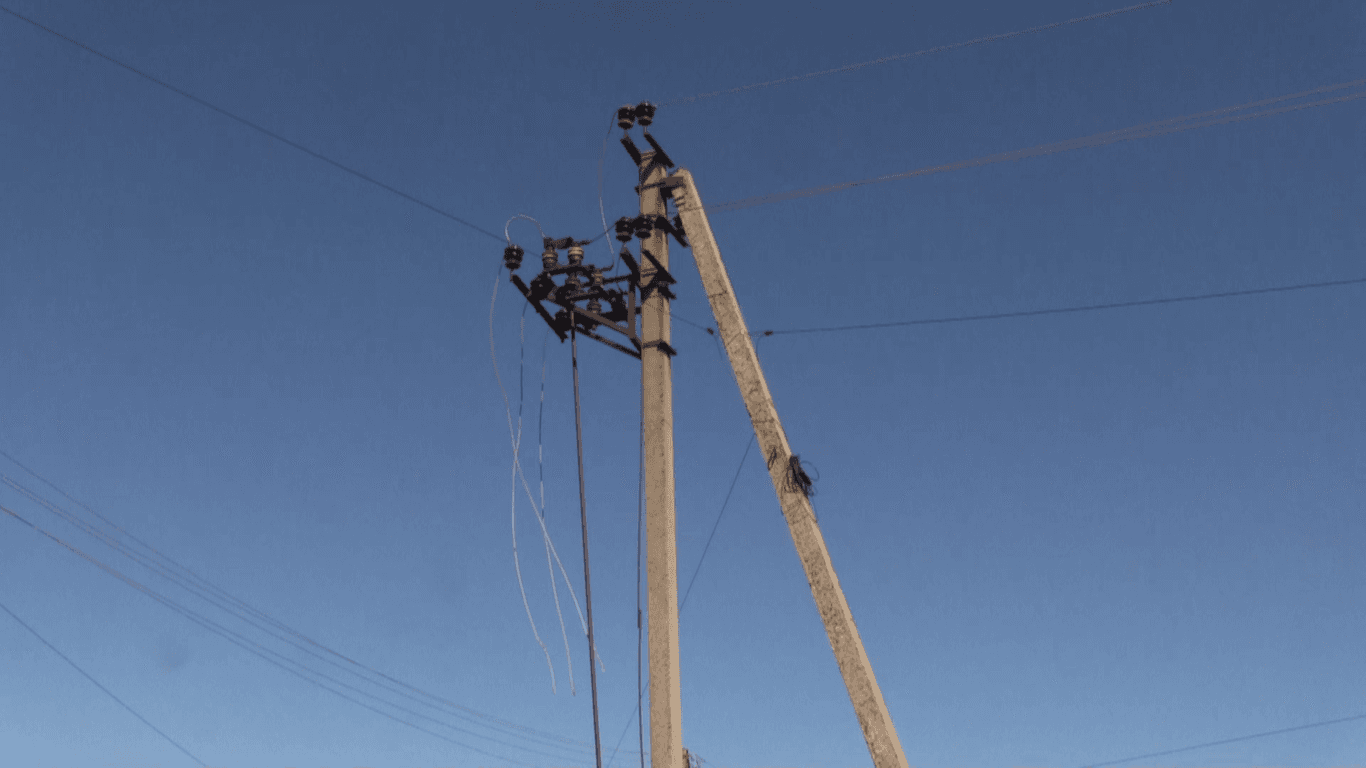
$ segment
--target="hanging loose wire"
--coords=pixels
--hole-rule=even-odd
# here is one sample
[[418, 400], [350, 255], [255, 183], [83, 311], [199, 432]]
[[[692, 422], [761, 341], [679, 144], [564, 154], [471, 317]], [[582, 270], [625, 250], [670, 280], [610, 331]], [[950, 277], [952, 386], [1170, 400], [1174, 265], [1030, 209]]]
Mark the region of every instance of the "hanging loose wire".
[[[522, 563], [516, 550], [516, 487], [518, 479], [518, 457], [522, 443], [522, 403], [518, 402], [518, 414], [516, 418], [516, 429], [512, 424], [512, 404], [508, 402], [508, 395], [503, 386], [503, 375], [499, 371], [499, 358], [493, 344], [493, 310], [499, 300], [499, 283], [503, 282], [503, 268], [493, 280], [493, 299], [489, 303], [489, 353], [493, 355], [493, 375], [499, 382], [499, 388], [503, 395], [503, 403], [508, 415], [508, 433], [512, 440], [512, 570], [516, 571], [516, 587], [522, 596], [522, 607], [526, 609], [526, 620], [531, 623], [531, 634], [545, 655], [545, 665], [550, 671], [550, 693], [555, 693], [555, 664], [550, 659], [550, 650], [541, 639], [541, 633], [535, 629], [535, 616], [531, 615], [531, 605], [526, 598], [526, 584], [522, 580]], [[526, 349], [526, 307], [523, 306], [518, 335], [522, 341], [523, 355]], [[518, 388], [522, 383], [522, 372], [518, 369]]]
[[[540, 526], [545, 543], [567, 586], [569, 594], [585, 635], [588, 631], [587, 622], [577, 600], [571, 581], [549, 534], [540, 505], [532, 492], [520, 461], [518, 446], [519, 438], [513, 426], [509, 399], [498, 369], [494, 336], [494, 309], [496, 305], [497, 292], [502, 272], [500, 267], [493, 291], [490, 310], [490, 346], [496, 380], [505, 403], [510, 433], [514, 450], [514, 473], [524, 490]], [[534, 218], [524, 214], [515, 214], [505, 224], [505, 238], [511, 246], [509, 227], [513, 220], [523, 219], [532, 222], [544, 238], [544, 231]], [[596, 660], [599, 667], [605, 671], [605, 666], [599, 656], [595, 655], [590, 661]], [[542, 485], [542, 502], [544, 497]], [[540, 642], [538, 633], [536, 639]]]
[[575, 325], [571, 323], [570, 331], [573, 378], [579, 494], [580, 500], [584, 567], [585, 603], [587, 614], [587, 631], [590, 655], [590, 683], [592, 704], [596, 767], [602, 768], [602, 756], [597, 681], [597, 667], [593, 665], [592, 660], [596, 655], [591, 599], [591, 576], [587, 519], [585, 481], [583, 462], [582, 431], [577, 354], [577, 338]]
[[[545, 397], [546, 369], [546, 347], [548, 343], [549, 329], [547, 328], [543, 338], [540, 393], [537, 427], [537, 438], [538, 488], [540, 496], [540, 519], [544, 521], [546, 508], [544, 474], [544, 461], [543, 420]], [[571, 688], [571, 695], [576, 695], [576, 688], [573, 673], [572, 656], [562, 611], [552, 559], [550, 540], [548, 534], [543, 536], [552, 592], [564, 644], [569, 681]]]
[[523, 214], [515, 214], [506, 221], [504, 231], [505, 239], [510, 246], [512, 243], [509, 234], [509, 228], [511, 223], [516, 220], [525, 220], [529, 221], [535, 225], [543, 238], [545, 237], [543, 229], [537, 220], [530, 216]]
[[[543, 504], [538, 504], [536, 497], [532, 492], [520, 462], [520, 416], [518, 428], [514, 428], [509, 399], [498, 369], [494, 336], [494, 311], [499, 283], [501, 282], [502, 268], [500, 267], [495, 283], [490, 310], [490, 346], [496, 380], [504, 400], [513, 448], [513, 459], [514, 485], [519, 481], [527, 496], [541, 529], [544, 541], [568, 588], [569, 593], [584, 632], [588, 634], [588, 627], [567, 573], [550, 536], [544, 519]], [[515, 525], [514, 521], [514, 557], [519, 584], [536, 639], [545, 652], [552, 671], [552, 691], [555, 690], [554, 674], [548, 651], [536, 630], [525, 595], [515, 545]], [[509, 226], [513, 220], [523, 219], [533, 222], [544, 237], [544, 231], [535, 219], [524, 214], [516, 214], [505, 223], [505, 238], [510, 246]], [[552, 582], [558, 611], [558, 592]], [[601, 658], [595, 656], [596, 661], [602, 666]], [[543, 478], [542, 480], [542, 502], [544, 501]], [[523, 306], [523, 324], [526, 310]], [[524, 324], [522, 339], [524, 348]]]

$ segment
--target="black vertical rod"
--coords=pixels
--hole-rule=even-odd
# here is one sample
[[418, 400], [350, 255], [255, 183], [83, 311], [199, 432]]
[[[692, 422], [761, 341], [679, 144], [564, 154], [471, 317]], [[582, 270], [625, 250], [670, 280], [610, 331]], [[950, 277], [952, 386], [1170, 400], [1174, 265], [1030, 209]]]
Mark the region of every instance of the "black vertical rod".
[[595, 662], [597, 658], [594, 636], [594, 628], [591, 598], [591, 585], [585, 484], [583, 460], [582, 434], [577, 357], [577, 345], [574, 319], [571, 314], [571, 346], [575, 407], [576, 435], [584, 565], [585, 591], [585, 603], [587, 618], [587, 631], [590, 654], [589, 663], [595, 746], [596, 764], [597, 768], [602, 768], [602, 749], [601, 745], [598, 694]]

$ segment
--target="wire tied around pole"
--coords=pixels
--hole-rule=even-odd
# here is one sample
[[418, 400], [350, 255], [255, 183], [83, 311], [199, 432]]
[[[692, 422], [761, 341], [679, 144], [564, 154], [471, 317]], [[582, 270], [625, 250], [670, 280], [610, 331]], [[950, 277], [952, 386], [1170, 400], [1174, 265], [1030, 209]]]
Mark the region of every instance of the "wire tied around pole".
[[784, 462], [776, 449], [769, 454], [768, 463], [771, 468], [782, 460], [786, 467], [782, 491], [790, 492], [798, 492], [809, 499], [815, 495], [814, 482], [804, 468], [798, 454], [790, 454]]

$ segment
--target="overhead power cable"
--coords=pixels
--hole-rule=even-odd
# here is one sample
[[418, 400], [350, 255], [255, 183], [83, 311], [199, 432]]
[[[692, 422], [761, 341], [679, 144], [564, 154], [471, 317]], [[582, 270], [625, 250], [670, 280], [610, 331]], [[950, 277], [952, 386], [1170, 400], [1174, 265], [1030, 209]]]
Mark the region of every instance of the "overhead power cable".
[[851, 325], [764, 331], [752, 335], [766, 336], [867, 330], [924, 325], [929, 325], [1050, 315], [1197, 301], [1364, 284], [1366, 277], [1341, 280], [1182, 296], [1044, 309], [911, 320]]
[[18, 623], [69, 665], [136, 718], [199, 765], [207, 768], [207, 764], [154, 725], [111, 691], [103, 685], [45, 638], [4, 604], [0, 602], [0, 608]]
[[[1128, 128], [951, 163], [853, 181], [757, 196], [706, 206], [707, 213], [731, 211], [788, 200], [840, 191], [855, 187], [1028, 158], [1078, 149], [1100, 146], [1246, 120], [1358, 99], [1366, 97], [1365, 78], [1224, 108], [1133, 126]], [[1322, 94], [1354, 88], [1358, 90], [1336, 97], [1286, 105], [1254, 112], [1248, 110]]]
[[[277, 639], [317, 660], [346, 672], [373, 686], [444, 714], [516, 739], [563, 749], [584, 749], [588, 744], [503, 720], [428, 692], [358, 662], [302, 634], [209, 582], [113, 523], [1, 449], [0, 455], [81, 507], [150, 554], [129, 547], [116, 536], [91, 525], [8, 476], [0, 474], [0, 481], [74, 526], [193, 595], [271, 637]], [[266, 652], [345, 687], [390, 705], [389, 701], [287, 658], [252, 641], [245, 640]], [[42, 529], [36, 529], [140, 591], [144, 591], [139, 585]], [[497, 742], [491, 737], [445, 724], [457, 730]], [[184, 611], [154, 596], [158, 601], [184, 615]], [[223, 628], [235, 637], [243, 636]], [[265, 660], [280, 666], [274, 659]]]
[[328, 164], [344, 172], [387, 191], [437, 214], [497, 240], [502, 240], [497, 235], [454, 214], [383, 182], [264, 127], [158, 78], [123, 61], [119, 60], [69, 36], [4, 6], [0, 6], [0, 10], [12, 16], [101, 58], [172, 92]]
[[800, 75], [787, 77], [719, 91], [710, 92], [663, 102], [660, 106], [671, 106], [719, 96], [727, 95], [852, 71], [868, 67], [985, 43], [1003, 40], [1075, 24], [1097, 20], [1161, 5], [1168, 5], [1173, 0], [1154, 0], [1154, 1], [1011, 32], [997, 34], [958, 43], [945, 45], [910, 53], [899, 54]]
[[[746, 460], [756, 436], [751, 434], [734, 477], [726, 494], [708, 539], [699, 558], [679, 606], [680, 614], [685, 606], [706, 555], [735, 488]], [[638, 699], [636, 707], [621, 734], [608, 762], [610, 766], [626, 733], [640, 711], [641, 706], [640, 695], [641, 684], [638, 679]], [[638, 602], [638, 630], [640, 626], [639, 585], [640, 578], [639, 547], [640, 532], [638, 527], [637, 542], [637, 560], [638, 582], [637, 586]], [[640, 752], [642, 763], [645, 755], [643, 740], [643, 719], [641, 724], [641, 745]], [[641, 449], [642, 453], [641, 461], [642, 485], [643, 483], [643, 435], [642, 433]], [[643, 517], [643, 511], [638, 510], [638, 518]], [[638, 649], [640, 641], [638, 637]]]
[[1164, 756], [1218, 746], [1264, 738], [1288, 733], [1366, 719], [1366, 713], [1352, 716], [1334, 719], [1225, 739], [1178, 748], [1148, 753], [1105, 762], [1089, 764], [1081, 768], [1103, 768], [1155, 757]]
[[532, 768], [529, 764], [455, 740], [374, 706], [321, 682], [319, 678], [368, 697], [404, 713], [445, 726], [450, 729], [478, 736], [513, 748], [554, 757], [562, 756], [493, 739], [420, 714], [340, 681], [334, 677], [310, 668], [238, 633], [133, 579], [120, 571], [34, 523], [8, 507], [0, 504], [0, 510], [44, 536], [196, 624], [272, 664], [294, 675], [378, 714], [472, 751]]

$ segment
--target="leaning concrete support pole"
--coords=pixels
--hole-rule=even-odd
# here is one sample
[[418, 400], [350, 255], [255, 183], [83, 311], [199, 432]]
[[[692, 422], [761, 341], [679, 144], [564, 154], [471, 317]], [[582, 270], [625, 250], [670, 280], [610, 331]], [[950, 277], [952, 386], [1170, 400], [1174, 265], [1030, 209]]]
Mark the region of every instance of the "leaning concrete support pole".
[[770, 473], [783, 512], [876, 768], [909, 768], [905, 756], [821, 534], [810, 501], [794, 480], [790, 460], [792, 453], [700, 199], [690, 172], [679, 168], [668, 180], [688, 239], [723, 342]]

